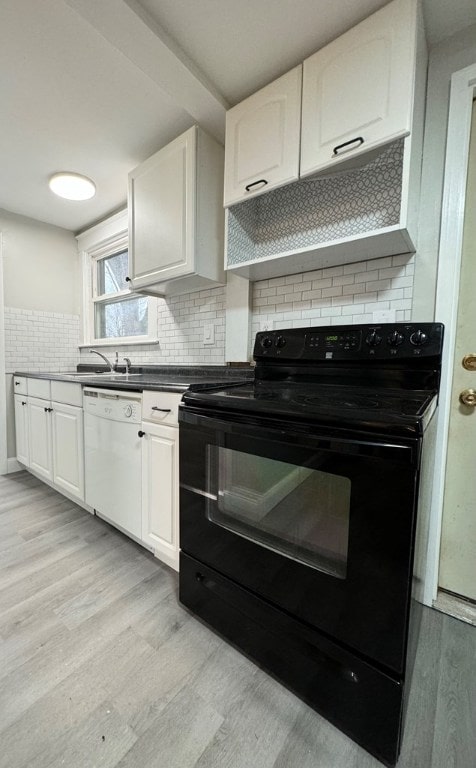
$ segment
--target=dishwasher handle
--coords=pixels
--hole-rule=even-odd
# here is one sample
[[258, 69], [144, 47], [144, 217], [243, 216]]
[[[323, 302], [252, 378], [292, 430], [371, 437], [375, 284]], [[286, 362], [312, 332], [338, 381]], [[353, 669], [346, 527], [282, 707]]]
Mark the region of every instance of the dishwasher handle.
[[160, 408], [156, 406], [152, 406], [151, 410], [166, 413], [171, 413], [171, 409], [164, 408]]

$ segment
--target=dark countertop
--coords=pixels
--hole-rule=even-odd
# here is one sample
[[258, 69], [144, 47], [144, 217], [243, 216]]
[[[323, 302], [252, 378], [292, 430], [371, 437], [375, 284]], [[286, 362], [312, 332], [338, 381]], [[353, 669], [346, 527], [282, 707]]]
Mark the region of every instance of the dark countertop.
[[78, 371], [66, 372], [39, 373], [15, 371], [15, 376], [73, 382], [88, 386], [137, 391], [149, 390], [158, 391], [184, 392], [192, 386], [194, 390], [215, 385], [229, 385], [233, 383], [253, 378], [255, 369], [251, 366], [238, 367], [219, 366], [133, 366], [129, 375], [109, 375], [107, 369], [96, 366], [78, 365]]

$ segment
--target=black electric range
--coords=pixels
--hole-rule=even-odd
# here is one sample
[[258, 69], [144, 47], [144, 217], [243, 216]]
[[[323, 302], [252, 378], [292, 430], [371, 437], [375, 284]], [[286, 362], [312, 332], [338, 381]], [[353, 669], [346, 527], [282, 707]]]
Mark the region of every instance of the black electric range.
[[416, 602], [412, 598], [416, 550], [425, 551], [425, 543], [419, 540], [419, 499], [422, 458], [437, 401], [444, 327], [439, 323], [315, 327], [258, 333], [254, 344], [255, 380], [185, 393], [179, 414], [180, 442], [180, 598], [183, 603], [387, 765], [395, 765], [399, 752], [418, 624]]

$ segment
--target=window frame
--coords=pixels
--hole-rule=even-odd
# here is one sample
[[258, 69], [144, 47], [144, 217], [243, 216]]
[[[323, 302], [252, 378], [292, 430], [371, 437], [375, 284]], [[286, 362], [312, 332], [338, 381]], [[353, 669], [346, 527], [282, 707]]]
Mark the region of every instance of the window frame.
[[127, 211], [116, 215], [77, 236], [78, 244], [80, 249], [83, 286], [83, 316], [82, 331], [83, 337], [79, 347], [98, 347], [149, 344], [158, 343], [157, 328], [157, 298], [147, 296], [148, 306], [148, 333], [144, 335], [125, 336], [101, 338], [96, 336], [95, 309], [98, 304], [110, 303], [115, 300], [119, 301], [124, 298], [144, 298], [143, 294], [125, 289], [111, 294], [98, 294], [98, 262], [128, 249], [129, 245], [127, 215]]

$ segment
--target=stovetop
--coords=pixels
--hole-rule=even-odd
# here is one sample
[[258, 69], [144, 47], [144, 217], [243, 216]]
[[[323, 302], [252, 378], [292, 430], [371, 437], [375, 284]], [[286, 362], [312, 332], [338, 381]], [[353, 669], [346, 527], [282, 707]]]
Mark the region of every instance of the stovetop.
[[284, 417], [288, 419], [301, 420], [358, 428], [377, 429], [381, 431], [423, 432], [436, 406], [436, 391], [381, 389], [333, 385], [265, 382], [257, 381], [227, 388], [186, 392], [183, 398], [185, 405], [216, 411], [235, 411], [268, 417]]
[[408, 324], [407, 323], [303, 328], [257, 333], [253, 354], [256, 362], [255, 380], [224, 388], [222, 384], [205, 391], [194, 392], [192, 387], [183, 397], [185, 406], [221, 412], [225, 410], [254, 417], [279, 418], [330, 425], [336, 428], [362, 429], [390, 434], [422, 434], [436, 407], [441, 361], [443, 326], [438, 323]]

